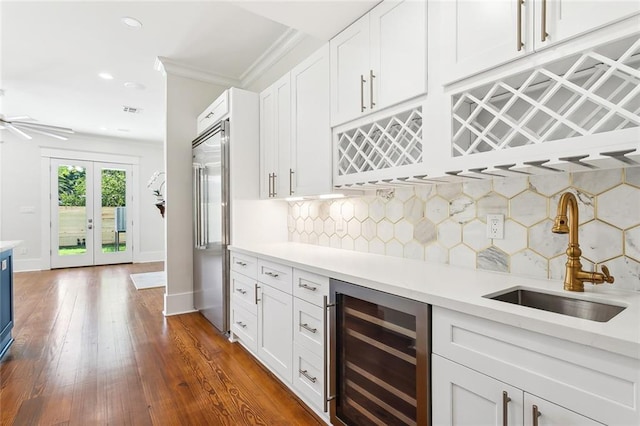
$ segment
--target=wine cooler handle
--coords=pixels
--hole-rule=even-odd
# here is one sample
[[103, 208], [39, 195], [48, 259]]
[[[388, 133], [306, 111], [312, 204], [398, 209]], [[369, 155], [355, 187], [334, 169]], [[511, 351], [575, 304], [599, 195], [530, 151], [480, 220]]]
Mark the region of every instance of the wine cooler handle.
[[325, 294], [323, 297], [323, 340], [324, 344], [323, 359], [323, 368], [325, 380], [324, 379], [323, 394], [323, 404], [324, 412], [328, 412], [328, 404], [331, 400], [335, 399], [335, 395], [330, 397], [328, 394], [329, 379], [328, 381], [328, 350], [327, 346], [328, 328], [328, 323], [327, 319], [328, 313], [329, 308], [334, 307], [336, 304], [328, 304], [328, 298]]

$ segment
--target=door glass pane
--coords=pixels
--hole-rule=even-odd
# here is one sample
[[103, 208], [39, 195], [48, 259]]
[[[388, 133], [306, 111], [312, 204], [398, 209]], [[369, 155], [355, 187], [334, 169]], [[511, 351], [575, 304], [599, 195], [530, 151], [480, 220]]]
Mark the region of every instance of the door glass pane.
[[104, 168], [101, 172], [101, 212], [100, 216], [102, 233], [100, 234], [102, 251], [104, 253], [118, 252], [126, 250], [126, 187], [126, 170], [121, 170]]
[[77, 255], [82, 255], [87, 252], [86, 243], [87, 236], [86, 233], [87, 216], [86, 211], [86, 169], [80, 166], [68, 165], [59, 165], [58, 170], [58, 253], [60, 256]]

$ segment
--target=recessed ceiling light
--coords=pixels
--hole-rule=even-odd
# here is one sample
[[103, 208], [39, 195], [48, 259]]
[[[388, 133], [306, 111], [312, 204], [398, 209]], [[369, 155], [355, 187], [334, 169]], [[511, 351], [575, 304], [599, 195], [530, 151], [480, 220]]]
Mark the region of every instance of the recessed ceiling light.
[[98, 74], [99, 77], [106, 80], [113, 80], [114, 78], [110, 73], [102, 72]]
[[117, 131], [122, 132], [127, 132], [131, 131], [129, 129], [119, 128], [118, 127]]
[[107, 129], [107, 128], [103, 126], [104, 127], [100, 127], [99, 130], [104, 131], [108, 130]]
[[125, 25], [132, 28], [140, 28], [142, 27], [142, 23], [138, 20], [132, 17], [121, 17], [121, 22]]
[[141, 90], [143, 90], [147, 88], [142, 84], [134, 82], [125, 82], [124, 85], [127, 88]]

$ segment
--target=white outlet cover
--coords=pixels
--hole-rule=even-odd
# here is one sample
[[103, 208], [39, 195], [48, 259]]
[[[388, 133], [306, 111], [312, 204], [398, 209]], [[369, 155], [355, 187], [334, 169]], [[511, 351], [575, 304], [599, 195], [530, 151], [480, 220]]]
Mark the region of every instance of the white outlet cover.
[[487, 214], [487, 238], [494, 239], [504, 239], [504, 214]]

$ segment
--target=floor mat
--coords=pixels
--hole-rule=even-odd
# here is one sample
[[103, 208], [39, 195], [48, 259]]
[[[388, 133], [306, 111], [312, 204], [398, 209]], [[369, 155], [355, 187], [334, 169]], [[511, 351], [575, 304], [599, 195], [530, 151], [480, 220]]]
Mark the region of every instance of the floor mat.
[[162, 287], [166, 285], [166, 275], [165, 271], [161, 271], [157, 272], [153, 272], [134, 274], [130, 274], [131, 279], [136, 289], [140, 290], [141, 289], [151, 288], [158, 287]]

